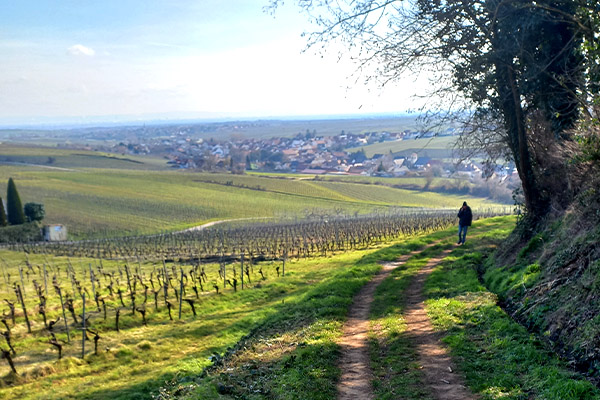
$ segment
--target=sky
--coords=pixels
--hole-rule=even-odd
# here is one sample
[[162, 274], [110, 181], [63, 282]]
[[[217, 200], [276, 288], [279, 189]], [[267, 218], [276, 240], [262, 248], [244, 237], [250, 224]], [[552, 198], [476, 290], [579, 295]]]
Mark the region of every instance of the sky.
[[306, 40], [300, 34], [313, 30], [306, 15], [294, 4], [286, 4], [273, 15], [262, 10], [269, 0], [29, 0], [0, 2], [0, 125], [33, 124], [41, 122], [197, 118], [223, 118], [296, 116], [383, 113], [402, 113], [416, 106], [409, 95], [416, 85], [411, 78], [383, 89], [367, 85], [355, 74], [356, 66], [346, 59], [338, 60], [339, 48], [329, 47], [324, 55], [306, 49]]

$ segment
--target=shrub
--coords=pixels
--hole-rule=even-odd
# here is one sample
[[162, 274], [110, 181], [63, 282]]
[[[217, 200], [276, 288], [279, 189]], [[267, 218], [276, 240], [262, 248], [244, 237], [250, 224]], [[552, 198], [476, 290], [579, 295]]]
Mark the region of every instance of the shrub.
[[42, 236], [40, 227], [37, 222], [32, 222], [19, 225], [2, 227], [0, 229], [0, 243], [10, 243], [25, 242], [40, 241], [42, 240]]
[[45, 215], [45, 210], [43, 204], [35, 203], [26, 203], [24, 207], [24, 213], [27, 218], [27, 221], [31, 222], [34, 221], [40, 221], [44, 219]]

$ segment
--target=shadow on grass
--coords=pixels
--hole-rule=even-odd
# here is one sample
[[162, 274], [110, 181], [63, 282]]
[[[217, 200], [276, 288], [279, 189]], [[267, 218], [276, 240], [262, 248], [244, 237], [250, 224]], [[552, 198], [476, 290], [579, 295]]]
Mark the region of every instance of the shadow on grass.
[[[223, 323], [219, 323], [219, 317], [212, 318], [205, 324], [191, 328], [184, 325], [168, 324], [159, 337], [165, 338], [176, 336], [195, 337], [201, 341], [208, 335], [219, 335], [220, 330], [236, 338], [223, 345], [211, 346], [192, 355], [204, 364], [211, 356], [215, 364], [201, 376], [184, 376], [186, 372], [180, 372], [175, 380], [168, 374], [150, 377], [144, 381], [124, 388], [111, 389], [99, 388], [72, 397], [98, 399], [150, 399], [159, 394], [163, 399], [176, 397], [187, 391], [193, 391], [195, 398], [217, 398], [220, 394], [235, 393], [251, 396], [268, 392], [279, 398], [290, 396], [294, 398], [331, 398], [338, 372], [334, 361], [337, 357], [338, 348], [331, 333], [338, 330], [355, 293], [362, 287], [381, 266], [362, 262], [359, 266], [350, 266], [322, 282], [283, 292], [275, 291], [257, 301], [258, 313], [251, 306], [246, 310], [224, 312], [221, 316]], [[280, 337], [294, 337], [293, 344], [285, 344], [292, 349], [293, 359], [288, 350], [270, 359], [264, 359], [259, 368], [248, 368], [243, 364], [236, 370], [227, 372], [225, 380], [221, 375], [220, 369], [248, 347], [255, 346], [269, 348], [274, 347], [271, 342]], [[250, 383], [245, 383], [246, 372]], [[227, 349], [231, 344], [238, 342], [234, 347]], [[170, 329], [181, 331], [168, 333]], [[266, 286], [258, 290], [269, 290]]]
[[341, 375], [337, 365], [340, 349], [337, 342], [349, 308], [355, 295], [374, 275], [380, 268], [378, 263], [382, 260], [394, 260], [399, 256], [423, 247], [426, 242], [422, 240], [413, 240], [376, 251], [363, 257], [353, 265], [339, 272], [333, 277], [315, 285], [295, 301], [279, 305], [273, 313], [260, 322], [249, 336], [237, 344], [236, 350], [229, 353], [214, 366], [208, 369], [203, 377], [196, 380], [197, 388], [193, 390], [196, 397], [211, 398], [218, 392], [225, 398], [239, 398], [254, 399], [265, 398], [288, 399], [306, 398], [317, 399], [330, 399], [336, 396], [336, 383]]
[[[166, 373], [123, 389], [99, 389], [84, 398], [122, 398], [151, 399], [153, 395], [162, 399], [181, 398], [234, 398], [257, 399], [261, 398], [290, 399], [304, 398], [317, 399], [334, 399], [340, 372], [336, 365], [340, 350], [337, 342], [349, 308], [354, 297], [365, 283], [373, 277], [380, 268], [379, 261], [390, 261], [448, 235], [444, 233], [420, 239], [414, 239], [376, 251], [345, 267], [340, 265], [340, 270], [329, 278], [297, 289], [284, 292], [272, 291], [264, 298], [260, 297], [254, 300], [257, 308], [265, 308], [257, 314], [255, 309], [248, 307], [248, 316], [230, 323], [225, 319], [221, 325], [216, 323], [209, 328], [201, 326], [178, 334], [202, 339], [205, 335], [223, 330], [238, 338], [223, 345], [215, 345], [193, 355], [204, 363], [210, 356], [214, 364], [199, 375], [183, 371], [175, 378]], [[242, 315], [246, 310], [226, 312], [222, 315], [233, 317]], [[441, 244], [427, 250], [434, 252], [449, 245]], [[219, 317], [210, 317], [212, 322], [217, 322]], [[170, 335], [164, 331], [165, 338]]]
[[164, 386], [166, 382], [171, 382], [174, 378], [174, 374], [162, 374], [160, 375], [156, 375], [142, 382], [119, 389], [104, 389], [100, 388], [71, 397], [89, 400], [104, 400], [108, 399], [113, 400], [141, 400], [154, 399], [159, 392], [160, 388]]

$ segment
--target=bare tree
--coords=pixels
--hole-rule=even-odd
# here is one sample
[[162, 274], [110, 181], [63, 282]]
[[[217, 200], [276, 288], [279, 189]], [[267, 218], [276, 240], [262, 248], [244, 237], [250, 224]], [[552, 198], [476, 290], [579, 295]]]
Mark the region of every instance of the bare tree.
[[[567, 189], [556, 191], [556, 187], [570, 188], [561, 153], [573, 138], [572, 131], [581, 117], [598, 119], [589, 104], [597, 95], [600, 57], [599, 36], [600, 28], [598, 2], [589, 0], [476, 0], [454, 1], [410, 0], [357, 0], [353, 1], [295, 0], [319, 29], [306, 35], [309, 48], [322, 49], [332, 42], [345, 45], [344, 54], [357, 62], [357, 69], [367, 81], [375, 81], [384, 86], [403, 77], [408, 73], [431, 76], [432, 89], [424, 120], [430, 124], [434, 121], [441, 124], [450, 120], [462, 123], [462, 145], [485, 151], [490, 165], [498, 159], [506, 157], [514, 163], [521, 179], [527, 209], [534, 224], [549, 212], [555, 197], [561, 207], [569, 203], [571, 193]], [[281, 5], [282, 0], [271, 0], [266, 8], [272, 11]], [[542, 150], [553, 152], [552, 157], [540, 157]], [[559, 182], [553, 188], [546, 185]]]

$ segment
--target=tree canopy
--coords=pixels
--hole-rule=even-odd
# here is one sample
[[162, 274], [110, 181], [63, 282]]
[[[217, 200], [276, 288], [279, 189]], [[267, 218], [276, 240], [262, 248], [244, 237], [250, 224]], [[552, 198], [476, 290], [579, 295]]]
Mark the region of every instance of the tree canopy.
[[7, 217], [6, 219], [6, 214], [3, 201], [1, 197], [0, 198], [0, 227], [5, 226], [8, 224]]
[[12, 178], [9, 178], [7, 189], [7, 202], [8, 222], [12, 225], [17, 225], [25, 223], [25, 218], [22, 204], [15, 184]]
[[[383, 85], [410, 72], [428, 74], [432, 83], [431, 99], [439, 99], [439, 103], [429, 105], [429, 110], [442, 110], [463, 123], [463, 139], [486, 151], [490, 163], [501, 157], [514, 162], [521, 178], [527, 211], [536, 220], [544, 216], [553, 206], [564, 207], [572, 195], [565, 168], [564, 148], [573, 140], [574, 129], [581, 119], [598, 120], [597, 98], [600, 72], [600, 4], [591, 0], [475, 0], [453, 1], [431, 0], [362, 0], [334, 2], [314, 0], [296, 0], [320, 28], [308, 35], [308, 44], [339, 42], [345, 44], [347, 54], [358, 62], [358, 68], [366, 73], [366, 79], [378, 79]], [[270, 6], [276, 8], [282, 1], [272, 0]]]
[[31, 202], [25, 204], [24, 209], [24, 213], [27, 218], [28, 222], [37, 221], [42, 221], [45, 216], [45, 210], [43, 204], [35, 203]]

